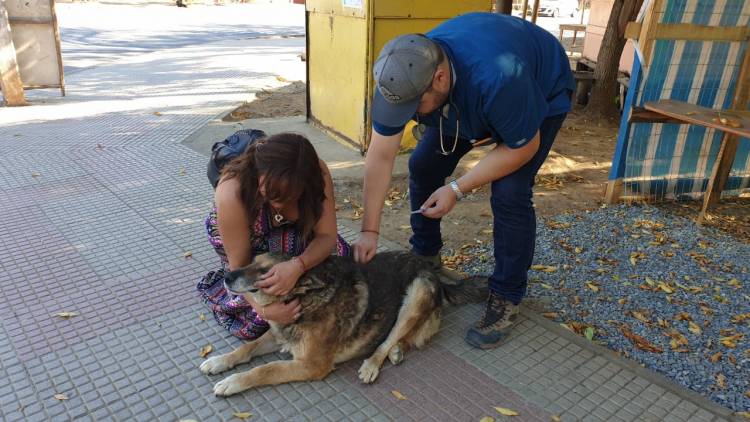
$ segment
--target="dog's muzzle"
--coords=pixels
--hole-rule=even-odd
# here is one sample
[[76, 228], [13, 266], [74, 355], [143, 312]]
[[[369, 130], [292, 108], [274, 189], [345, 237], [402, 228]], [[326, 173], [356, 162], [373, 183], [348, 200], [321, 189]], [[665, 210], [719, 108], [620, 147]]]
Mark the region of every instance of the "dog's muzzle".
[[238, 280], [242, 280], [243, 270], [235, 270], [237, 271], [232, 271], [225, 275], [224, 284], [227, 291], [234, 294], [238, 295], [244, 293], [254, 293], [258, 292], [258, 288], [252, 285], [246, 286], [247, 283], [238, 282]]

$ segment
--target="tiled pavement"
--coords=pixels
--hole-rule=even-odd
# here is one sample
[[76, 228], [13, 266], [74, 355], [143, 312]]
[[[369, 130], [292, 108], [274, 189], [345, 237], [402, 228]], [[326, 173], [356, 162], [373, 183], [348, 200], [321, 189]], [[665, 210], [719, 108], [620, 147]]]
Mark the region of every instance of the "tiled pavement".
[[[648, 420], [697, 421], [720, 420], [729, 413], [717, 407], [703, 408], [663, 388], [624, 363], [609, 359], [526, 317], [505, 346], [493, 351], [473, 350], [462, 342], [464, 330], [480, 314], [480, 305], [448, 309], [439, 335], [425, 350], [410, 353], [401, 367], [386, 366], [376, 385], [361, 385], [355, 375], [360, 362], [346, 363], [324, 381], [263, 388], [225, 399], [212, 396], [212, 386], [221, 376], [205, 376], [198, 371], [200, 348], [210, 343], [219, 354], [239, 345], [209, 318], [201, 322], [198, 314], [206, 312], [193, 291], [196, 281], [217, 262], [204, 236], [202, 220], [210, 204], [211, 191], [204, 175], [206, 159], [178, 142], [238, 98], [210, 93], [216, 85], [197, 47], [185, 47], [204, 77], [195, 77], [191, 102], [69, 117], [29, 119], [0, 127], [0, 208], [3, 212], [0, 249], [0, 380], [0, 421], [139, 421], [192, 419], [202, 421], [235, 420], [233, 412], [252, 412], [255, 420], [477, 420], [486, 415], [502, 420], [494, 405], [518, 410], [518, 420], [544, 421], [557, 414], [564, 420]], [[75, 73], [69, 81], [70, 102], [90, 100], [98, 76], [107, 73], [111, 79], [127, 80], [130, 69], [127, 61]], [[160, 57], [145, 55], [139, 76], [143, 92], [169, 92], [174, 79], [148, 76], [147, 68], [158, 74]], [[243, 85], [256, 76], [241, 72], [220, 76], [225, 84]], [[220, 44], [252, 55], [258, 45], [247, 41]], [[67, 320], [51, 316], [58, 312], [75, 312], [80, 315]], [[343, 222], [340, 230], [350, 240], [356, 232]], [[114, 97], [122, 95], [137, 103], [139, 93], [109, 93]], [[60, 101], [58, 112], [76, 114]], [[76, 98], [76, 86], [89, 89]], [[395, 398], [394, 389], [406, 396], [406, 401]], [[387, 241], [381, 245], [384, 249], [398, 247]], [[66, 394], [67, 400], [56, 400], [55, 394]]]

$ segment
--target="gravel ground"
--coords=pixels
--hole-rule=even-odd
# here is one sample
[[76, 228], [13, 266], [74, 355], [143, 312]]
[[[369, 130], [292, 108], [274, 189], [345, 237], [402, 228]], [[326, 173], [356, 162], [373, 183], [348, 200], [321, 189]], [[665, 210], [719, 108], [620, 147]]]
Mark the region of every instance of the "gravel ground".
[[[715, 230], [701, 227], [686, 219], [669, 214], [653, 207], [631, 206], [615, 206], [579, 215], [565, 215], [539, 224], [535, 262], [531, 272], [528, 294], [546, 308], [545, 316], [658, 372], [738, 412], [750, 411], [750, 245], [739, 242]], [[464, 246], [456, 255], [445, 258], [448, 265], [470, 274], [489, 274], [492, 269], [492, 244]]]

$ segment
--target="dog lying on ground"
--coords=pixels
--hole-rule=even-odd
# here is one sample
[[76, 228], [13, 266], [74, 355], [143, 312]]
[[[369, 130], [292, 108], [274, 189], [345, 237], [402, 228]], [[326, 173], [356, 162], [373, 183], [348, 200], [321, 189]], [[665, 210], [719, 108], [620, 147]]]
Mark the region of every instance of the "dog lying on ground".
[[457, 304], [483, 301], [487, 296], [487, 284], [477, 279], [455, 285], [446, 284], [428, 264], [408, 252], [387, 252], [376, 255], [368, 264], [361, 265], [348, 258], [331, 257], [303, 275], [289, 294], [282, 297], [267, 295], [253, 285], [260, 275], [288, 257], [266, 254], [257, 256], [250, 265], [227, 274], [225, 284], [228, 292], [250, 296], [261, 306], [298, 297], [302, 305], [302, 314], [294, 324], [286, 325], [270, 322], [270, 330], [256, 340], [247, 343], [227, 354], [209, 358], [199, 366], [204, 374], [217, 374], [249, 361], [254, 357], [281, 350], [292, 353], [293, 360], [272, 362], [226, 378], [214, 385], [214, 393], [219, 396], [228, 396], [254, 387], [292, 382], [323, 379], [333, 370], [335, 365], [360, 356], [367, 356], [359, 370], [359, 378], [366, 383], [374, 382], [386, 357], [395, 365], [401, 362], [409, 349], [422, 347], [439, 329], [441, 306], [446, 302]]

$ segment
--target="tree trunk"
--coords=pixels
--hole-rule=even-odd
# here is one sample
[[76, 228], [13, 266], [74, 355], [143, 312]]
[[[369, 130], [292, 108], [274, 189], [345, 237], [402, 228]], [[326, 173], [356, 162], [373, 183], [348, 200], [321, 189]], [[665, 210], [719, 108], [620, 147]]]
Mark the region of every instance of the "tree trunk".
[[496, 0], [495, 4], [496, 6], [496, 12], [500, 14], [504, 14], [509, 15], [512, 13], [512, 8], [513, 0]]
[[644, 0], [615, 0], [611, 12], [606, 30], [598, 53], [596, 65], [594, 72], [594, 84], [586, 110], [590, 115], [609, 116], [616, 116], [619, 112], [615, 99], [618, 92], [618, 80], [619, 63], [626, 40], [624, 36], [627, 23], [635, 19]]

